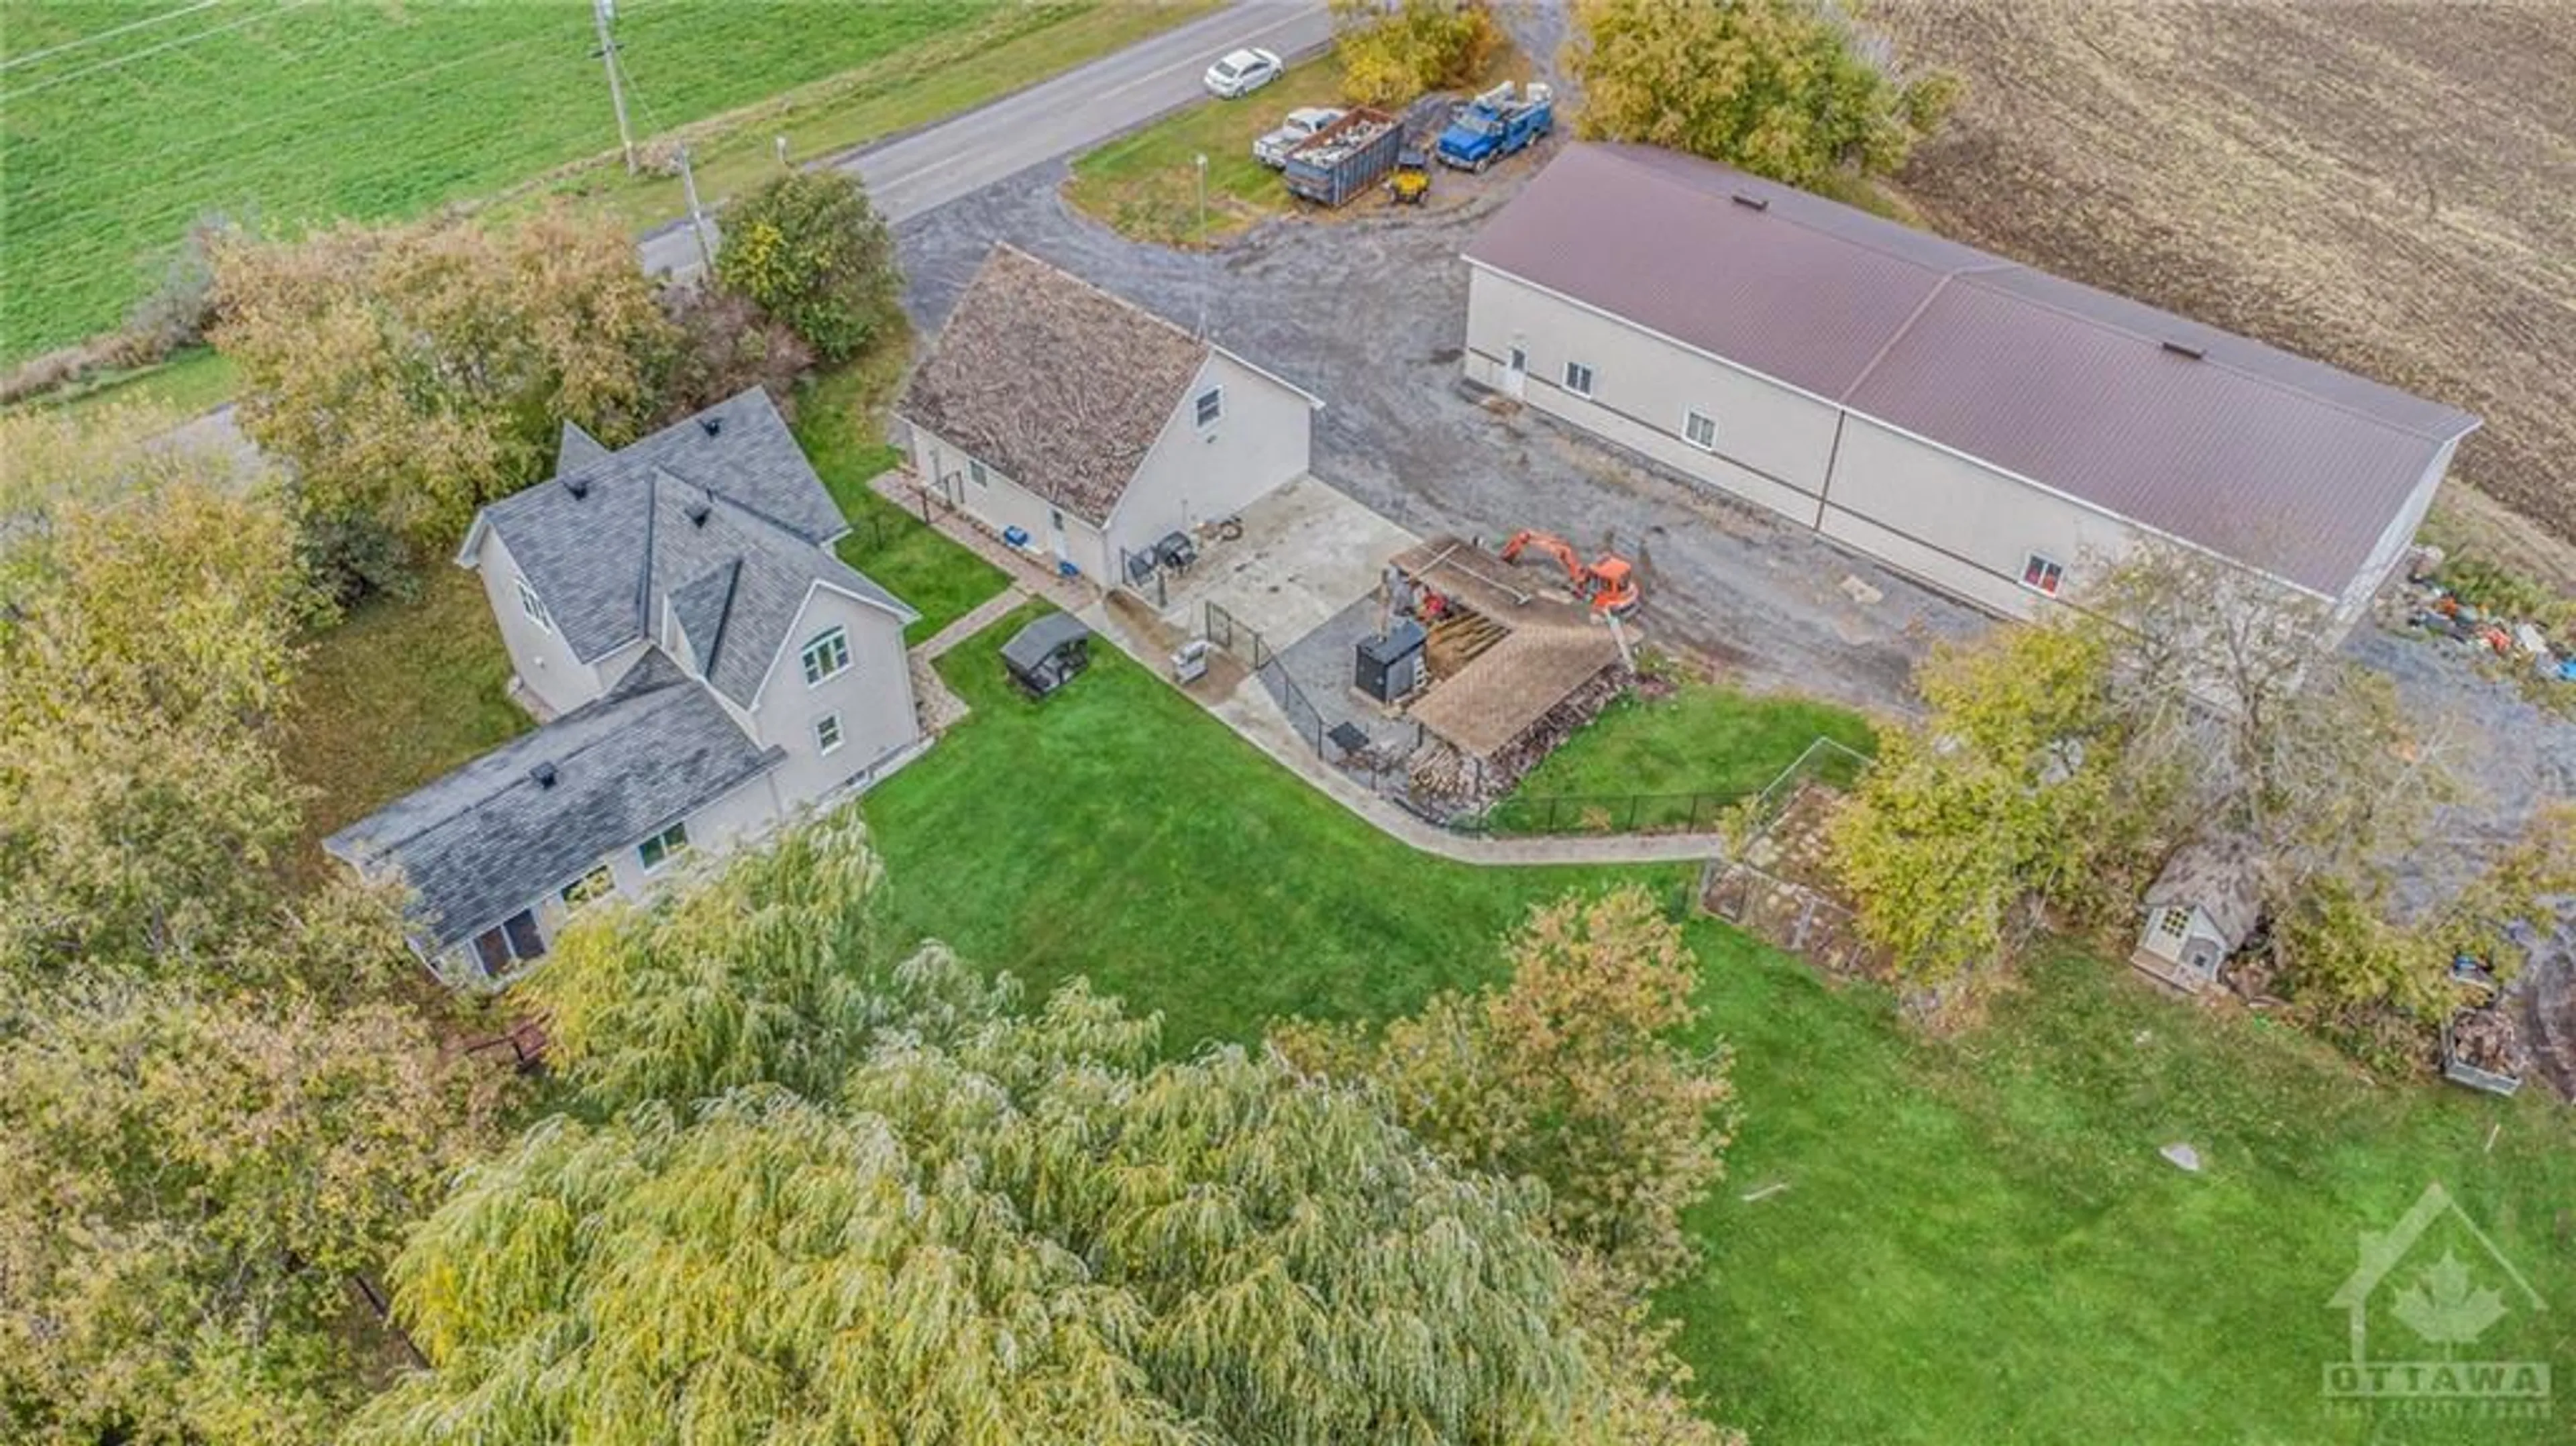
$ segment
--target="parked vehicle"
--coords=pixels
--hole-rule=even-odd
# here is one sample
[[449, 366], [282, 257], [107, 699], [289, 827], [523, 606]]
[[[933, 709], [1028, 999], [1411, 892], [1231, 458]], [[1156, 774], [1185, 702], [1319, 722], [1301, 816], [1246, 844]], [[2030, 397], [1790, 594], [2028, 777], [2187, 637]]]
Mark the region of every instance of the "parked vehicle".
[[1423, 151], [1408, 146], [1399, 151], [1395, 169], [1386, 182], [1391, 198], [1398, 204], [1420, 205], [1431, 187], [1432, 175], [1428, 158]]
[[1291, 194], [1336, 208], [1377, 183], [1393, 166], [1406, 141], [1401, 123], [1389, 113], [1358, 107], [1290, 152], [1283, 170], [1285, 183]]
[[1264, 49], [1244, 48], [1233, 51], [1210, 66], [1203, 77], [1207, 90], [1221, 98], [1239, 98], [1277, 79], [1284, 70], [1283, 63], [1275, 53]]
[[1496, 160], [1516, 153], [1553, 130], [1552, 90], [1535, 81], [1520, 89], [1508, 81], [1482, 94], [1459, 110], [1439, 139], [1436, 150], [1441, 162], [1457, 168], [1481, 172]]
[[1305, 107], [1290, 111], [1281, 125], [1253, 142], [1253, 153], [1256, 159], [1274, 169], [1284, 168], [1289, 152], [1342, 117], [1345, 111], [1332, 107]]

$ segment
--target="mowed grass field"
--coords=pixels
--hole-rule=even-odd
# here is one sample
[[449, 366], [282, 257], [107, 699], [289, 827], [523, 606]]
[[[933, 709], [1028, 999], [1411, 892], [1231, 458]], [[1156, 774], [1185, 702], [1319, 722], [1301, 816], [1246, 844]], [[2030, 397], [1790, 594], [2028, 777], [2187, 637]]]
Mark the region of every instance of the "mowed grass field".
[[[384, 0], [0, 0], [0, 362], [113, 328], [156, 278], [192, 221], [210, 211], [282, 226], [324, 218], [405, 216], [445, 201], [481, 196], [618, 145], [589, 0]], [[994, 0], [622, 0], [616, 25], [638, 140], [979, 26], [1023, 33], [1084, 13], [1091, 5], [1013, 6]]]
[[[1713, 1413], [1771, 1446], [1868, 1443], [2561, 1442], [2575, 1438], [2576, 1117], [2534, 1091], [2505, 1102], [2425, 1083], [2372, 1083], [2314, 1044], [2259, 1021], [2169, 1000], [2118, 965], [2069, 953], [2035, 962], [1982, 1028], [1955, 1040], [1922, 1037], [1873, 989], [1830, 987], [1799, 963], [1705, 918], [1687, 926], [1701, 969], [1706, 1043], [1731, 1049], [1743, 1115], [1726, 1178], [1692, 1216], [1705, 1267], [1661, 1298]], [[976, 712], [863, 803], [889, 870], [893, 921], [1044, 989], [1076, 974], [1164, 1018], [1166, 1048], [1185, 1054], [1211, 1039], [1253, 1041], [1277, 1014], [1383, 1019], [1499, 974], [1497, 941], [1535, 902], [1633, 877], [1678, 901], [1687, 870], [1486, 869], [1420, 856], [1360, 823], [1114, 649], [1059, 695], [1031, 704], [1004, 681], [996, 653], [1026, 611], [951, 652], [938, 667]], [[2449, 1251], [2506, 1310], [2460, 1357], [2553, 1362], [2558, 1393], [2525, 1419], [2353, 1412], [2323, 1397], [2324, 1366], [2348, 1354], [2347, 1316], [2326, 1302], [2355, 1266], [2358, 1235], [2390, 1228], [2438, 1180], [2550, 1309], [2537, 1312], [2456, 1219], [2437, 1225], [2387, 1279], [2368, 1324], [2375, 1358], [2439, 1359], [2392, 1310]], [[2198, 1149], [2205, 1168], [2187, 1175], [2156, 1152], [2178, 1140]]]

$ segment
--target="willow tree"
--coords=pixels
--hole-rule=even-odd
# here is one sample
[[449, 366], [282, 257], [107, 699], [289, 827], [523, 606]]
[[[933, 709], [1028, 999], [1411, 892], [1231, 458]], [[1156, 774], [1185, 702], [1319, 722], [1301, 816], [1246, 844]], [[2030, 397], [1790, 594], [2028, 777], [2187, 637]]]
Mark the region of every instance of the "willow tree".
[[[1426, 1151], [1366, 1093], [1307, 1080], [1277, 1057], [1228, 1046], [1180, 1063], [1158, 1057], [1158, 1026], [1073, 983], [1036, 1007], [933, 946], [893, 960], [869, 917], [876, 871], [855, 823], [832, 820], [788, 838], [778, 855], [651, 912], [576, 925], [564, 1066], [587, 1111], [543, 1120], [498, 1158], [468, 1170], [395, 1267], [397, 1304], [430, 1363], [373, 1403], [357, 1435], [371, 1442], [902, 1441], [916, 1443], [1606, 1442], [1634, 1420], [1689, 1422], [1669, 1384], [1603, 1352], [1640, 1328], [1622, 1307], [1600, 1315], [1544, 1229], [1538, 1190], [1456, 1169]], [[838, 997], [810, 973], [822, 962], [863, 983], [865, 1000]], [[617, 994], [681, 990], [702, 996], [668, 1009]], [[669, 1072], [642, 1058], [666, 1050], [690, 1062]]]

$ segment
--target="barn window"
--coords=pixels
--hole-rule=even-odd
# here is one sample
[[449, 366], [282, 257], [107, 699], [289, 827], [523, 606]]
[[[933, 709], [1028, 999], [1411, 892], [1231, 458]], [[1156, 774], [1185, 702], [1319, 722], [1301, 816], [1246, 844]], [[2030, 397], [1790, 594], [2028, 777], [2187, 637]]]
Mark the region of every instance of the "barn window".
[[2064, 569], [2061, 563], [2033, 551], [2027, 555], [2022, 580], [2024, 586], [2048, 596], [2058, 596], [2062, 585]]
[[516, 589], [520, 605], [524, 613], [542, 629], [552, 632], [550, 619], [538, 595], [524, 577], [516, 578]]
[[1690, 445], [1706, 451], [1714, 451], [1716, 443], [1716, 424], [1713, 418], [1693, 408], [1685, 413], [1685, 437]]
[[989, 481], [986, 466], [979, 460], [970, 459], [968, 465], [969, 474], [973, 482], [980, 487], [989, 487]]
[[1223, 415], [1223, 387], [1213, 387], [1196, 397], [1194, 405], [1196, 425], [1203, 429], [1213, 426]]
[[841, 747], [844, 740], [841, 722], [837, 714], [827, 714], [815, 721], [814, 730], [819, 753], [827, 755]]
[[1525, 373], [1528, 369], [1528, 357], [1524, 347], [1517, 344], [1510, 347], [1507, 364], [1508, 370], [1514, 373]]
[[849, 664], [849, 652], [845, 631], [836, 626], [807, 643], [801, 654], [801, 662], [804, 678], [809, 687], [815, 686], [845, 670]]
[[2180, 907], [2168, 907], [2161, 912], [2157, 926], [2160, 934], [2169, 938], [2180, 939], [2188, 933], [2191, 914], [2189, 909]]
[[1586, 364], [1569, 361], [1564, 368], [1565, 389], [1572, 394], [1588, 398], [1592, 396], [1595, 379], [1593, 370]]
[[650, 872], [658, 869], [690, 846], [684, 823], [675, 823], [659, 833], [643, 841], [638, 847], [639, 860], [646, 871]]

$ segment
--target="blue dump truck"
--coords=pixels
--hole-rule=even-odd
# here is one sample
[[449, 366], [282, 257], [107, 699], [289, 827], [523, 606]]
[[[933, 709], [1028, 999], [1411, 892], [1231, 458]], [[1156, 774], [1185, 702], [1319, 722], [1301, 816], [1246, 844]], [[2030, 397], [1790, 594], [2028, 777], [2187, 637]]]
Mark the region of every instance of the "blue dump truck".
[[1437, 142], [1436, 153], [1442, 162], [1453, 167], [1481, 172], [1496, 160], [1513, 155], [1553, 129], [1552, 92], [1548, 86], [1534, 82], [1520, 88], [1507, 81], [1479, 95], [1457, 111]]
[[1282, 172], [1286, 186], [1293, 195], [1334, 208], [1374, 186], [1394, 165], [1405, 139], [1402, 123], [1388, 113], [1366, 107], [1354, 109], [1288, 152]]

